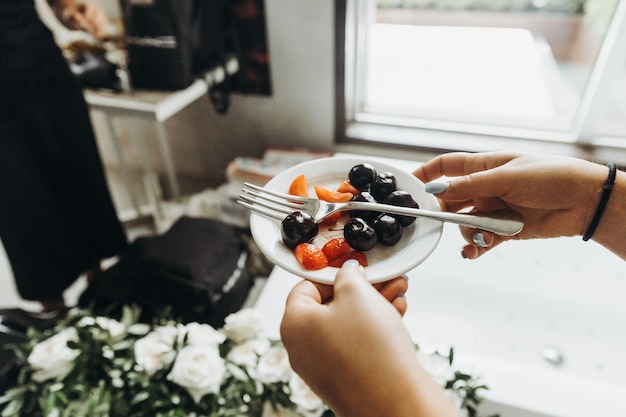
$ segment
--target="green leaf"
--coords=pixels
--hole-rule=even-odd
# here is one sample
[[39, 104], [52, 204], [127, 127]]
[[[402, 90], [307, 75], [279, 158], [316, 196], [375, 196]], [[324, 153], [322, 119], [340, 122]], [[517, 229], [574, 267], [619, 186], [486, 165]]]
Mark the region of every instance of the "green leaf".
[[129, 334], [130, 334], [138, 336], [142, 336], [146, 334], [150, 331], [150, 326], [146, 324], [142, 323], [137, 323], [129, 326], [127, 330]]
[[27, 390], [27, 387], [23, 386], [19, 386], [21, 387], [16, 387], [6, 390], [4, 394], [0, 397], [0, 404], [1, 404], [17, 399], [21, 398]]
[[38, 330], [32, 327], [29, 327], [27, 330], [27, 335], [28, 339], [33, 340], [40, 339], [42, 335], [42, 333]]
[[51, 384], [48, 389], [49, 389], [50, 392], [54, 392], [62, 390], [64, 387], [64, 386], [63, 382], [56, 382], [58, 383]]
[[149, 392], [143, 391], [138, 393], [132, 398], [131, 403], [132, 404], [137, 404], [147, 400], [150, 396]]
[[62, 403], [69, 403], [69, 399], [65, 392], [61, 391], [60, 391], [56, 393], [56, 395]]
[[457, 380], [468, 381], [472, 379], [472, 376], [468, 374], [463, 373], [458, 371], [455, 372], [455, 377]]
[[23, 400], [19, 399], [15, 399], [9, 403], [8, 404], [2, 412], [2, 417], [14, 416], [18, 416], [21, 409], [23, 405]]

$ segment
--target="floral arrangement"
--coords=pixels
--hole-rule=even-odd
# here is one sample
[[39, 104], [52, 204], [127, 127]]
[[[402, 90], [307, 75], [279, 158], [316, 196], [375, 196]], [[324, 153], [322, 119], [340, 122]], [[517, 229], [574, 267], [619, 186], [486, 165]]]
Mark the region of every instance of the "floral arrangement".
[[[127, 307], [119, 320], [106, 317], [95, 317], [87, 311], [74, 311], [52, 331], [42, 334], [30, 329], [28, 343], [13, 347], [22, 363], [16, 386], [6, 391], [0, 398], [1, 416], [91, 417], [118, 416], [192, 417], [283, 416], [317, 417], [334, 415], [291, 369], [286, 351], [280, 341], [268, 338], [263, 330], [262, 316], [255, 309], [243, 309], [227, 317], [224, 326], [218, 330], [207, 324], [194, 323], [182, 324], [164, 318], [150, 325], [138, 322], [139, 312], [137, 308]], [[416, 354], [435, 379], [445, 387], [464, 415], [477, 416], [476, 406], [481, 402], [480, 391], [487, 388], [472, 376], [452, 369], [453, 351], [446, 355], [422, 353], [418, 348]]]

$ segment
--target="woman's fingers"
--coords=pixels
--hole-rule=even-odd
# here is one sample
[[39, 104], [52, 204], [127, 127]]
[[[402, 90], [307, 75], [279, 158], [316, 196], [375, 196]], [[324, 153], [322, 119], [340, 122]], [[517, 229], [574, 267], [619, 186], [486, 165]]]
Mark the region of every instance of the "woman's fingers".
[[475, 259], [504, 242], [510, 240], [516, 240], [520, 238], [517, 236], [503, 236], [477, 229], [463, 227], [459, 227], [461, 234], [468, 244], [464, 246], [461, 253], [464, 258], [469, 259]]
[[404, 315], [407, 309], [407, 303], [404, 295], [408, 289], [408, 279], [405, 275], [373, 286], [398, 310], [401, 315]]
[[401, 316], [404, 316], [408, 308], [408, 304], [405, 296], [402, 294], [394, 299], [391, 303]]
[[408, 281], [406, 277], [402, 276], [401, 277], [397, 277], [388, 281], [374, 285], [377, 290], [390, 302], [394, 300], [399, 294], [404, 294], [408, 289]]
[[441, 155], [417, 168], [412, 174], [425, 183], [427, 191], [448, 202], [455, 202], [470, 201], [482, 197], [490, 197], [503, 195], [510, 187], [509, 180], [493, 174], [496, 170], [519, 155], [502, 152], [484, 154], [452, 153]]
[[503, 152], [496, 152], [480, 154], [476, 154], [461, 152], [454, 152], [441, 155], [436, 157], [417, 168], [412, 174], [425, 183], [437, 180], [443, 176], [454, 177], [458, 177], [495, 168], [508, 162], [518, 156], [518, 154]]

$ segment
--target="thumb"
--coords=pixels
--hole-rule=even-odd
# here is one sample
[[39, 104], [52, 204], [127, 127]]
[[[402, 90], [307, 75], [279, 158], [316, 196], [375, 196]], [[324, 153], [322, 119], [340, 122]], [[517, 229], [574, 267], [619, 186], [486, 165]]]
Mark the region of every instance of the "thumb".
[[349, 290], [350, 288], [354, 289], [359, 288], [362, 286], [371, 286], [367, 280], [364, 268], [355, 260], [347, 260], [342, 266], [336, 275], [334, 286], [334, 290], [335, 294]]

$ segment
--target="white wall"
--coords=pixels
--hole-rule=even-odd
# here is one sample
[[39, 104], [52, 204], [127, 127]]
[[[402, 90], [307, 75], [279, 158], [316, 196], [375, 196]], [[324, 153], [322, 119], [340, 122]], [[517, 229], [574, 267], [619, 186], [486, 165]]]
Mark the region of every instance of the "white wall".
[[[207, 100], [200, 100], [166, 123], [171, 140], [176, 164], [181, 173], [219, 178], [230, 160], [239, 155], [260, 156], [267, 147], [299, 147], [317, 150], [328, 150], [332, 148], [334, 128], [334, 0], [265, 0], [270, 58], [270, 69], [273, 93], [271, 97], [255, 96], [233, 96], [230, 111], [224, 116], [217, 115]], [[101, 143], [107, 141], [106, 133], [99, 118], [95, 118], [94, 123]], [[102, 143], [103, 159], [108, 163], [113, 163], [115, 159], [106, 143]]]

